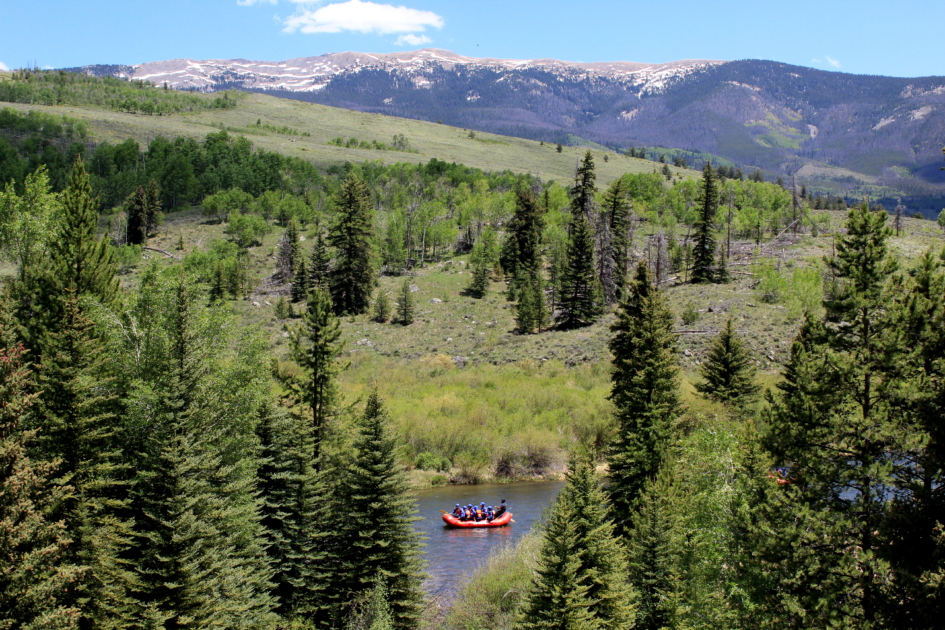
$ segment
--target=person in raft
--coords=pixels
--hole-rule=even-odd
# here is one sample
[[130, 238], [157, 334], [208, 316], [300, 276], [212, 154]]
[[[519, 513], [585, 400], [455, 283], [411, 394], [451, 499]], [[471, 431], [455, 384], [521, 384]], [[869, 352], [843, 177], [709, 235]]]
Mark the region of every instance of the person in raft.
[[461, 518], [463, 511], [460, 505], [461, 504], [455, 504], [455, 507], [451, 515], [457, 518]]
[[496, 509], [494, 513], [494, 518], [498, 518], [504, 514], [508, 509], [505, 499], [502, 499], [500, 505]]

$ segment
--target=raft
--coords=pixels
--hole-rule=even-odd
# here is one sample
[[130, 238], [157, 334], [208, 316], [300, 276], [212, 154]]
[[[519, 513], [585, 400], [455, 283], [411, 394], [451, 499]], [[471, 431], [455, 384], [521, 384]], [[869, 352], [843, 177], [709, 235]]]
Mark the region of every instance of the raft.
[[510, 524], [512, 517], [512, 513], [507, 511], [499, 517], [490, 522], [484, 521], [474, 522], [476, 521], [461, 521], [449, 513], [445, 513], [441, 516], [447, 527], [465, 528], [500, 527]]

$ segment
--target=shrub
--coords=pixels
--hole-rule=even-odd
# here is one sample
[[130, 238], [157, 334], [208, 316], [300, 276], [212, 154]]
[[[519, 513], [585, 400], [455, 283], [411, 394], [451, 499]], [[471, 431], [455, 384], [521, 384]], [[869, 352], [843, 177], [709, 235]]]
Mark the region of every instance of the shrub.
[[415, 467], [420, 470], [424, 470], [442, 472], [448, 472], [451, 467], [451, 462], [446, 457], [440, 457], [428, 452], [424, 452], [417, 455]]
[[699, 313], [691, 303], [686, 305], [685, 309], [681, 313], [682, 322], [688, 326], [693, 324], [697, 322], [699, 318]]

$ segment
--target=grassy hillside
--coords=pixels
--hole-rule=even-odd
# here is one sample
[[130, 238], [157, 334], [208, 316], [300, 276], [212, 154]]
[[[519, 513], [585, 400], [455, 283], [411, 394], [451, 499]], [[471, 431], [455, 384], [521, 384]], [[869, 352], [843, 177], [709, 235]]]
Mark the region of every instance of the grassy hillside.
[[[408, 446], [408, 460], [426, 451], [451, 460], [454, 480], [481, 481], [500, 469], [515, 477], [556, 474], [566, 460], [566, 451], [579, 440], [603, 446], [612, 429], [609, 394], [609, 315], [589, 328], [524, 335], [515, 332], [514, 313], [503, 292], [505, 284], [494, 281], [483, 300], [463, 295], [470, 278], [466, 256], [427, 265], [408, 276], [381, 276], [378, 289], [388, 293], [392, 302], [405, 279], [415, 287], [416, 319], [412, 326], [376, 322], [366, 315], [342, 319], [344, 352], [349, 364], [339, 378], [346, 402], [356, 401], [374, 387], [385, 397]], [[699, 367], [714, 336], [730, 316], [746, 340], [766, 386], [773, 385], [788, 354], [805, 306], [818, 307], [820, 286], [803, 288], [798, 270], [821, 270], [823, 257], [832, 253], [833, 234], [790, 238], [759, 250], [749, 242], [733, 242], [732, 282], [722, 285], [693, 285], [672, 279], [667, 292], [678, 319], [679, 361], [684, 373], [683, 387], [691, 421], [723, 411], [694, 393]], [[286, 329], [298, 320], [277, 320], [274, 309], [279, 298], [289, 294], [289, 286], [261, 284], [249, 297], [230, 303], [239, 321], [267, 336], [273, 356], [285, 358], [288, 348]], [[151, 246], [180, 256], [205, 247], [216, 238], [224, 238], [223, 226], [206, 223], [196, 212], [172, 214]], [[941, 229], [932, 221], [905, 219], [902, 234], [891, 240], [904, 265], [927, 249], [940, 251], [945, 243]], [[283, 229], [276, 227], [260, 247], [251, 248], [252, 274], [260, 281], [275, 269], [274, 251]], [[634, 250], [643, 255], [652, 227], [641, 227], [634, 238]], [[425, 482], [446, 483], [447, 474], [417, 473]], [[842, 229], [845, 213], [831, 212], [831, 230]], [[127, 270], [124, 280], [132, 285], [143, 262]], [[162, 254], [146, 251], [146, 255], [171, 264]], [[684, 322], [682, 315], [687, 309], [695, 321]], [[183, 237], [184, 251], [175, 249]]]
[[[577, 161], [586, 149], [582, 147], [566, 147], [558, 154], [555, 145], [479, 132], [472, 135], [466, 130], [439, 124], [359, 112], [248, 93], [235, 109], [207, 111], [169, 116], [153, 116], [70, 106], [50, 106], [4, 103], [2, 107], [11, 107], [21, 111], [36, 110], [68, 116], [88, 121], [93, 141], [119, 142], [131, 137], [144, 145], [158, 135], [202, 138], [215, 129], [226, 128], [233, 133], [245, 135], [258, 147], [306, 159], [323, 168], [345, 161], [426, 162], [433, 158], [493, 171], [531, 172], [546, 180], [571, 181]], [[599, 185], [605, 185], [627, 172], [650, 172], [662, 166], [649, 161], [626, 157], [600, 149], [595, 155]], [[373, 139], [390, 145], [393, 135], [404, 135], [414, 152], [342, 148], [328, 143], [335, 138], [356, 138], [370, 143]], [[686, 178], [696, 177], [696, 173], [670, 166], [675, 176]], [[289, 132], [278, 133], [269, 129]]]

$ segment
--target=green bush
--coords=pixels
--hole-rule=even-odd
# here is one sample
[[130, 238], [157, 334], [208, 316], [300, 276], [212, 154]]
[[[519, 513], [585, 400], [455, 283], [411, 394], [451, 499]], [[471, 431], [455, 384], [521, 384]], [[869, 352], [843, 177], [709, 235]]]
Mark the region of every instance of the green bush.
[[699, 318], [699, 313], [691, 303], [686, 305], [685, 309], [681, 312], [681, 318], [684, 324], [688, 326], [693, 324], [697, 322]]
[[271, 231], [270, 227], [263, 218], [257, 215], [234, 212], [229, 215], [228, 224], [225, 232], [233, 237], [235, 242], [241, 247], [248, 247], [261, 244], [263, 237]]
[[447, 472], [451, 469], [451, 463], [448, 458], [440, 457], [428, 452], [424, 452], [417, 455], [415, 467], [420, 470]]

